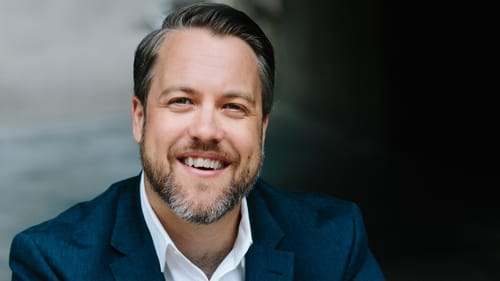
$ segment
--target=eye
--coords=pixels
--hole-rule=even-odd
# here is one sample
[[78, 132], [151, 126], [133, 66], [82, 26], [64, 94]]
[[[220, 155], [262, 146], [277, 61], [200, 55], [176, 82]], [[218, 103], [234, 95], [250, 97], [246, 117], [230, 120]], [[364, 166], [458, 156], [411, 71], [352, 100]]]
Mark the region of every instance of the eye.
[[233, 103], [228, 103], [223, 106], [224, 109], [227, 109], [233, 111], [238, 111], [245, 112], [245, 108], [243, 106]]
[[168, 104], [167, 105], [169, 109], [175, 112], [186, 112], [192, 109], [194, 105], [195, 104], [193, 100], [187, 97], [181, 97], [173, 97], [172, 98], [168, 100]]
[[183, 97], [178, 97], [180, 98], [175, 98], [170, 101], [169, 103], [175, 105], [185, 105], [192, 104], [192, 101], [190, 99]]
[[248, 109], [243, 105], [242, 104], [234, 103], [226, 103], [228, 104], [224, 104], [222, 108], [226, 115], [233, 118], [242, 118], [248, 115], [249, 113]]

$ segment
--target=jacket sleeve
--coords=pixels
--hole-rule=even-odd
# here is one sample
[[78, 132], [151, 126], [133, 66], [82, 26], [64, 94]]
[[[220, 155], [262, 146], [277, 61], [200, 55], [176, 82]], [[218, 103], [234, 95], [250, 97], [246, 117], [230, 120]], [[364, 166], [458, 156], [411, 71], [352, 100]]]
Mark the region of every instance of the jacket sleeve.
[[42, 281], [59, 280], [53, 271], [34, 240], [26, 233], [21, 233], [16, 235], [12, 242], [10, 251], [9, 264], [12, 271], [12, 281]]
[[384, 281], [385, 279], [379, 265], [370, 249], [369, 250], [367, 235], [360, 209], [357, 205], [353, 204], [353, 224], [354, 228], [352, 249], [350, 257], [349, 264], [344, 280], [349, 281]]

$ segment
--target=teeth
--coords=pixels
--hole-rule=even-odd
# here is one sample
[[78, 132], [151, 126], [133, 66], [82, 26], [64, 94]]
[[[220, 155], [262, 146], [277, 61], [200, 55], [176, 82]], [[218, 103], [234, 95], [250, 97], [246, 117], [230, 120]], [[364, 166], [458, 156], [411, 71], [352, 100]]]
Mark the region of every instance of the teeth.
[[197, 168], [214, 169], [219, 169], [223, 167], [223, 163], [220, 161], [208, 159], [188, 157], [184, 159], [184, 164], [188, 165], [188, 166]]

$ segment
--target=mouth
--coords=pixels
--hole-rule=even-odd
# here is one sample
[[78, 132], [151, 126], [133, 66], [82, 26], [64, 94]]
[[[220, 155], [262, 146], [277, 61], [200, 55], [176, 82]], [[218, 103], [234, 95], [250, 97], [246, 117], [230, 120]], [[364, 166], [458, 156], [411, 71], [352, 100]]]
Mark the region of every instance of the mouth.
[[202, 157], [195, 157], [190, 156], [186, 157], [180, 157], [178, 160], [183, 164], [189, 167], [200, 170], [206, 171], [210, 171], [221, 170], [225, 168], [229, 165], [229, 162], [221, 159], [208, 158]]

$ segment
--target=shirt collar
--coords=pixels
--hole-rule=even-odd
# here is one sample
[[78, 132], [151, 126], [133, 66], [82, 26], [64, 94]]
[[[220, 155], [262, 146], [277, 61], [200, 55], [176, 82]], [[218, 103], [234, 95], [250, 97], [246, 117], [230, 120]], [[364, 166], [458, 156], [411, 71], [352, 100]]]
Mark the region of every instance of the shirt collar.
[[[161, 270], [161, 272], [164, 272], [167, 258], [167, 247], [170, 246], [180, 253], [168, 234], [163, 227], [147, 199], [144, 181], [144, 172], [141, 173], [140, 188], [140, 196], [142, 212], [148, 229], [151, 235], [156, 252]], [[243, 197], [241, 207], [241, 217], [237, 237], [233, 246], [234, 247], [222, 263], [233, 268], [241, 264], [244, 266], [244, 257], [253, 241], [251, 234], [251, 230], [247, 202], [246, 198]]]

